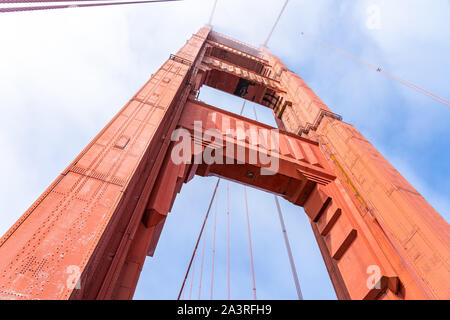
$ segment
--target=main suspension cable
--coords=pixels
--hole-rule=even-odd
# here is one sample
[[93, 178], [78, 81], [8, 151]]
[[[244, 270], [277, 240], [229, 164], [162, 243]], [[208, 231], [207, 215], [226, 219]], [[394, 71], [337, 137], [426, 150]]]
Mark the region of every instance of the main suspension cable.
[[213, 8], [212, 9], [208, 23], [210, 25], [212, 25], [212, 22], [216, 7], [217, 3], [218, 0], [214, 0]]
[[[106, 2], [106, 0], [0, 0], [0, 4], [5, 4], [24, 3], [46, 3], [65, 2], [69, 3], [76, 2]], [[120, 0], [108, 0], [111, 2], [117, 2]]]
[[275, 22], [267, 38], [264, 43], [264, 47], [267, 47], [267, 45], [278, 23], [287, 5], [289, 0], [286, 0]]
[[331, 49], [336, 52], [349, 58], [354, 61], [359, 63], [396, 81], [416, 91], [429, 97], [434, 100], [439, 102], [445, 105], [450, 106], [450, 101], [439, 96], [416, 85], [393, 74], [384, 70], [380, 67], [372, 64], [364, 60], [353, 55], [342, 49], [336, 47], [326, 42], [304, 32], [301, 32], [301, 36], [302, 35], [322, 45]]
[[[29, 11], [47, 10], [58, 9], [80, 8], [85, 7], [90, 7], [107, 6], [118, 5], [139, 4], [163, 2], [183, 1], [181, 0], [149, 0], [145, 1], [123, 1], [119, 2], [113, 1], [114, 2], [91, 3], [72, 4], [56, 5], [29, 6], [17, 7], [4, 7], [0, 8], [0, 13], [20, 12]], [[24, 3], [27, 1], [17, 1], [17, 3]], [[5, 3], [14, 3], [13, 1], [9, 2], [2, 1]], [[37, 1], [30, 1], [33, 2], [39, 2]], [[62, 0], [57, 2], [63, 2]]]

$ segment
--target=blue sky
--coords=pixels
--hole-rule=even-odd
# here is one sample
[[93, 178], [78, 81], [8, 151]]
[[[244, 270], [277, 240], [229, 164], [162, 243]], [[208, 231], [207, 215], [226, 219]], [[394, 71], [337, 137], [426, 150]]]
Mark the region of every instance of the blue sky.
[[[213, 0], [188, 0], [175, 3], [103, 8], [89, 8], [0, 15], [0, 109], [2, 113], [0, 132], [1, 159], [0, 188], [0, 233], [4, 233], [166, 59], [208, 20]], [[306, 81], [330, 108], [359, 129], [380, 151], [448, 221], [450, 216], [450, 109], [299, 35], [300, 31], [307, 32], [448, 99], [450, 95], [450, 20], [450, 2], [445, 0], [409, 0], [311, 1], [291, 0], [269, 44], [269, 48]], [[176, 298], [216, 179], [197, 177], [185, 185], [170, 214], [154, 257], [147, 260], [135, 295], [136, 299]], [[272, 299], [295, 299], [296, 295], [272, 195], [248, 188], [256, 273], [257, 297]], [[282, 200], [282, 206], [304, 297], [308, 299], [336, 299], [311, 230], [302, 209]], [[216, 30], [257, 46], [263, 43], [284, 1], [271, 0], [219, 0], [213, 23]], [[231, 255], [232, 298], [252, 298], [242, 186], [231, 184], [231, 224], [232, 232]], [[222, 181], [219, 196], [215, 298], [226, 298], [225, 185]], [[203, 101], [238, 113], [243, 100], [203, 87], [200, 97]], [[210, 224], [207, 231], [202, 299], [209, 297], [211, 244]], [[380, 29], [367, 28], [368, 8], [374, 4], [380, 9]], [[273, 124], [269, 109], [256, 105], [259, 120]], [[198, 272], [193, 287], [193, 298], [198, 296]], [[253, 117], [252, 105], [248, 103], [244, 116]]]

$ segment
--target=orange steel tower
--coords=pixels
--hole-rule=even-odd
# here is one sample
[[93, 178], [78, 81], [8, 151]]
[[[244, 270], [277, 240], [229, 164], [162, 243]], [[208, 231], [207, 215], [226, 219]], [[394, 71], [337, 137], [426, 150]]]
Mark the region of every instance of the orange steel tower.
[[[305, 209], [339, 299], [449, 299], [450, 259], [448, 224], [427, 202], [352, 125], [344, 122], [323, 103], [299, 76], [292, 72], [266, 48], [256, 48], [212, 31], [210, 26], [204, 26], [176, 54], [171, 56], [68, 167], [60, 175], [0, 240], [0, 299], [131, 299], [133, 295], [146, 256], [152, 256], [171, 207], [183, 184], [191, 180], [194, 175], [222, 177], [277, 194]], [[279, 169], [271, 175], [261, 175], [262, 162], [250, 163], [247, 158], [239, 163], [226, 164], [189, 161], [177, 164], [170, 156], [176, 142], [171, 139], [174, 128], [183, 128], [192, 134], [196, 121], [202, 121], [202, 133], [214, 129], [234, 148], [242, 150], [248, 156], [257, 146], [279, 162]], [[196, 94], [203, 84], [241, 97], [271, 108], [281, 132], [277, 143], [245, 137], [229, 135], [230, 129], [255, 129], [263, 135], [273, 129], [268, 126], [197, 101]], [[182, 155], [192, 160], [202, 152], [211, 151], [212, 145], [197, 141], [195, 135], [191, 142], [194, 147], [192, 153]]]

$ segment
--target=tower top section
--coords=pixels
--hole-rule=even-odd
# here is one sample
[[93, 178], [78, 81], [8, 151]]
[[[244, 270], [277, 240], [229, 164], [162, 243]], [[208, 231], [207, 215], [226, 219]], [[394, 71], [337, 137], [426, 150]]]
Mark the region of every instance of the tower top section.
[[259, 58], [263, 58], [263, 55], [260, 49], [240, 41], [214, 31], [211, 31], [208, 36], [208, 40], [214, 41], [215, 42], [220, 43], [236, 50], [238, 50], [248, 54]]

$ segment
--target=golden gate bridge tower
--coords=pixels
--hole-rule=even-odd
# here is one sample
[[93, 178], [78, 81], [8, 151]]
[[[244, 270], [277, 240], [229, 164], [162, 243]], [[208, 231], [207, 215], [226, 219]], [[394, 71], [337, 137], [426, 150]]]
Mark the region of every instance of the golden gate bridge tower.
[[[187, 41], [179, 51], [173, 54], [43, 193], [0, 240], [0, 299], [132, 299], [146, 256], [152, 256], [176, 196], [195, 175], [220, 177], [271, 192], [305, 209], [336, 293], [339, 299], [450, 299], [447, 281], [450, 277], [449, 225], [356, 128], [329, 109], [298, 75], [291, 71], [266, 47], [256, 48], [213, 31], [210, 25], [205, 25]], [[214, 129], [233, 149], [241, 148], [247, 156], [256, 146], [277, 159], [280, 168], [270, 176], [261, 174], [262, 162], [250, 163], [247, 158], [241, 163], [174, 162], [170, 155], [176, 144], [172, 139], [172, 132], [179, 127], [193, 134], [196, 121], [202, 121], [202, 134]], [[235, 95], [271, 109], [280, 130], [276, 149], [261, 140], [229, 136], [230, 130], [273, 130], [269, 126], [198, 101], [196, 97], [199, 89], [204, 85]], [[212, 146], [196, 141], [195, 136], [189, 143], [198, 148], [183, 156], [191, 160]], [[374, 266], [378, 268], [379, 275], [377, 283], [368, 286], [368, 270]], [[68, 274], [73, 268], [80, 274], [69, 282]]]

